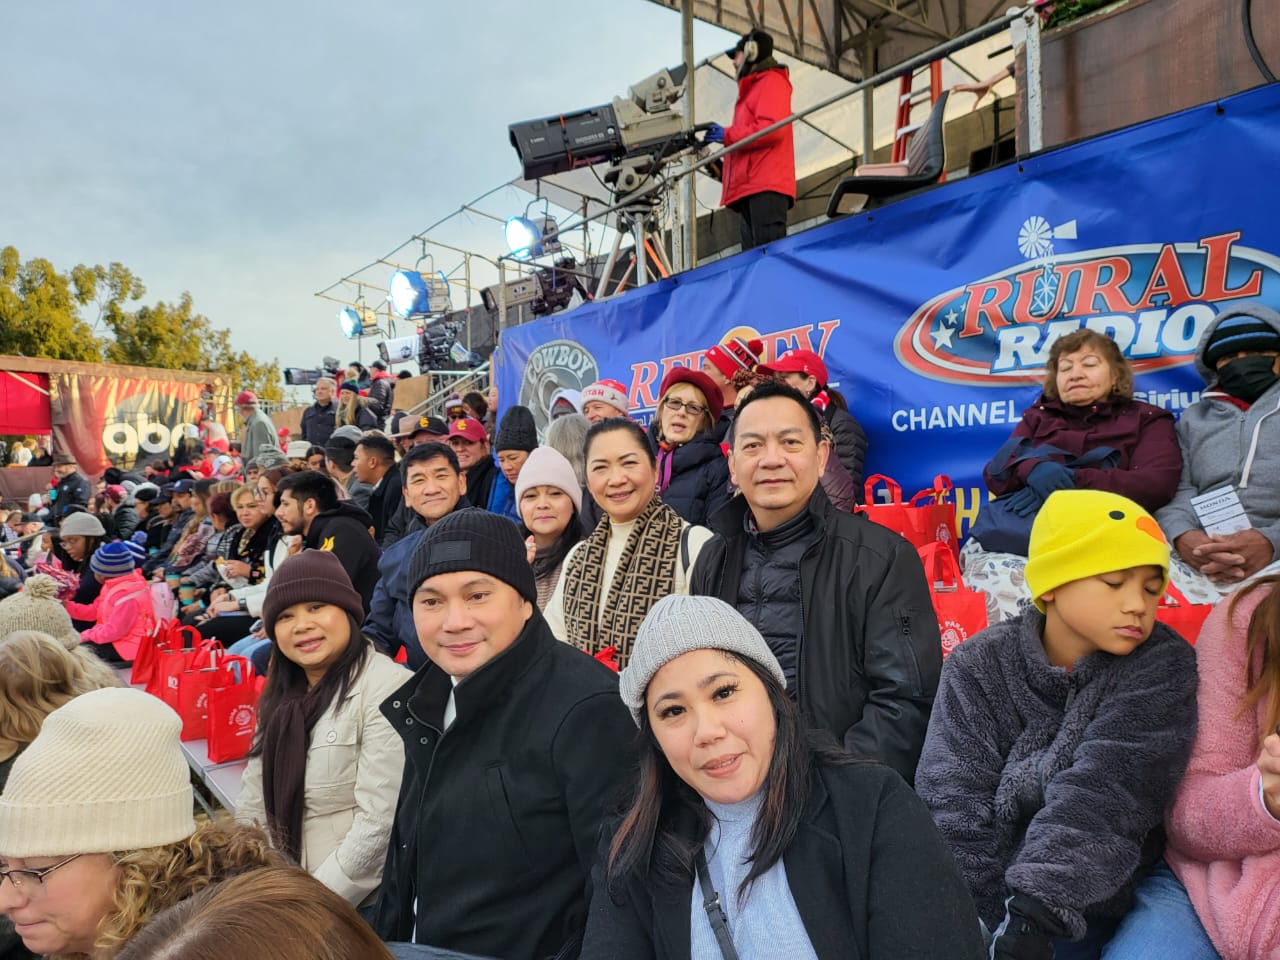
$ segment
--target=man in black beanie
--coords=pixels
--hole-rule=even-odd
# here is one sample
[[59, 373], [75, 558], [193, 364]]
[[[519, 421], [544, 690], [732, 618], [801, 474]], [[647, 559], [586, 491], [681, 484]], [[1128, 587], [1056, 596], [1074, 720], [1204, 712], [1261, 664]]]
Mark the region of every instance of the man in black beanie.
[[533, 960], [573, 949], [585, 926], [588, 883], [602, 819], [634, 772], [634, 726], [619, 697], [615, 674], [589, 656], [556, 640], [537, 609], [534, 577], [517, 530], [508, 519], [471, 507], [445, 516], [427, 529], [409, 561], [409, 586], [418, 638], [430, 661], [381, 706], [406, 743], [406, 764], [374, 927], [382, 938], [509, 960]]

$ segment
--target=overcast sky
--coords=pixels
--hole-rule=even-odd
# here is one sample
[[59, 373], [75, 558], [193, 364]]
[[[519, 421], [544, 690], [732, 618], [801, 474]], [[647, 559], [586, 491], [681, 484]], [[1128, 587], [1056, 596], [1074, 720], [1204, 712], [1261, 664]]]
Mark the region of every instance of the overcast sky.
[[[145, 281], [148, 303], [192, 292], [197, 310], [232, 332], [234, 346], [290, 367], [316, 364], [325, 353], [351, 360], [355, 347], [338, 333], [334, 307], [312, 294], [389, 250], [464, 202], [519, 174], [519, 162], [507, 139], [507, 124], [605, 102], [642, 77], [681, 60], [679, 15], [646, 0], [429, 0], [160, 2], [153, 0], [6, 3], [0, 26], [0, 127], [7, 141], [0, 153], [0, 246], [14, 244], [24, 259], [45, 256], [64, 272], [77, 263], [122, 262]], [[725, 48], [727, 34], [699, 23], [695, 51], [699, 59]]]

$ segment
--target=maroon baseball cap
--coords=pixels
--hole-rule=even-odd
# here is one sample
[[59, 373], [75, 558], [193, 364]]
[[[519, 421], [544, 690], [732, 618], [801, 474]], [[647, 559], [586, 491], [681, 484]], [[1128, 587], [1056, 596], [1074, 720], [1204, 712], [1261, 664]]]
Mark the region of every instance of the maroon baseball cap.
[[484, 427], [479, 421], [473, 418], [468, 417], [451, 420], [448, 436], [450, 440], [457, 437], [469, 442], [475, 443], [487, 441], [488, 437]]
[[659, 397], [663, 398], [674, 385], [684, 382], [692, 385], [702, 392], [706, 399], [712, 423], [718, 422], [723, 411], [723, 396], [719, 387], [704, 372], [681, 366], [674, 366], [662, 380], [659, 391]]
[[759, 365], [758, 371], [765, 374], [788, 373], [793, 372], [815, 377], [819, 385], [825, 387], [828, 382], [828, 374], [826, 366], [816, 353], [802, 349], [795, 349], [784, 354], [772, 363]]

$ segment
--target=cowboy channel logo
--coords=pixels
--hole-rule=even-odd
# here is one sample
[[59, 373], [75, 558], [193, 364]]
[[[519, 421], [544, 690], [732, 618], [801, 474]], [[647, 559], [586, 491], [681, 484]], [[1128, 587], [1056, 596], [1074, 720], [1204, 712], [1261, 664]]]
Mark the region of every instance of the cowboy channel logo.
[[1239, 244], [1240, 231], [1204, 237], [1194, 242], [1134, 244], [1063, 253], [1055, 250], [1055, 241], [1076, 240], [1075, 220], [1053, 227], [1041, 216], [1026, 219], [1016, 239], [1026, 262], [937, 296], [916, 310], [896, 334], [894, 348], [900, 364], [922, 376], [946, 382], [991, 386], [1039, 382], [1053, 341], [1084, 326], [1112, 336], [1138, 373], [1190, 363], [1202, 335], [1218, 313], [1240, 301], [1258, 299], [1266, 289], [1268, 302], [1280, 301], [1280, 258]]

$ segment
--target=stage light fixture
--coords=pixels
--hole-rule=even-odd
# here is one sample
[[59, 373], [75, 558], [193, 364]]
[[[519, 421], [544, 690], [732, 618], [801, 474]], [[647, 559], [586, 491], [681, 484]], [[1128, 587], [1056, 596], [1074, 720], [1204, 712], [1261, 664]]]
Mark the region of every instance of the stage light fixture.
[[342, 307], [336, 315], [343, 334], [349, 339], [354, 339], [378, 332], [377, 327], [377, 319], [373, 310], [363, 305]]
[[559, 251], [563, 248], [557, 237], [558, 227], [554, 218], [547, 216], [531, 218], [527, 213], [523, 216], [510, 217], [505, 224], [505, 238], [511, 256], [520, 259], [531, 259]]
[[433, 315], [447, 311], [450, 307], [449, 284], [442, 274], [438, 279], [414, 270], [399, 270], [392, 274], [388, 289], [388, 298], [395, 313], [402, 318]]

